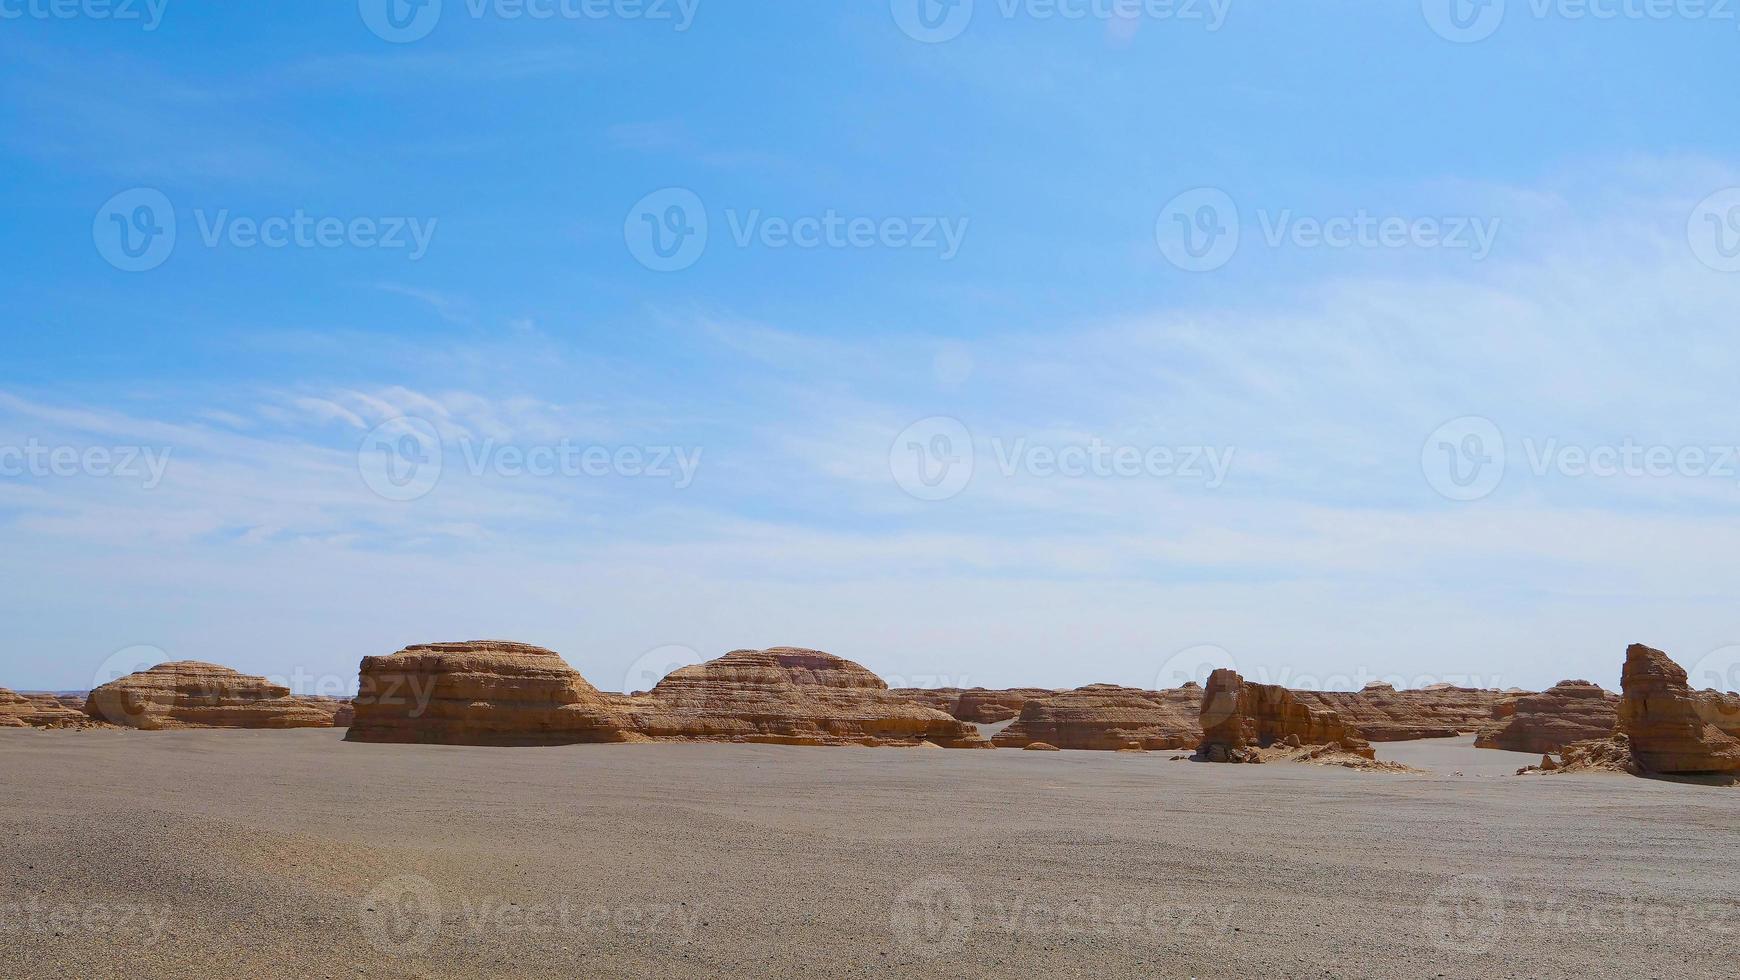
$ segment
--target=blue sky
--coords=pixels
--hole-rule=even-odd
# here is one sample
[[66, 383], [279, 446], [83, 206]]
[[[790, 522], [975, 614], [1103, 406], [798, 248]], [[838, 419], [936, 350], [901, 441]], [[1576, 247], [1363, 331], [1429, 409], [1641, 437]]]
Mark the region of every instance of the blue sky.
[[[506, 1], [444, 0], [417, 40], [383, 39], [374, 2], [261, 7], [172, 0], [132, 21], [15, 0], [0, 4], [0, 266], [7, 354], [0, 364], [0, 685], [81, 689], [115, 664], [162, 652], [325, 685], [353, 681], [356, 660], [414, 642], [495, 636], [552, 646], [602, 688], [633, 687], [683, 657], [782, 643], [828, 648], [908, 684], [1157, 684], [1213, 660], [1296, 686], [1451, 680], [1534, 687], [1577, 676], [1615, 687], [1624, 644], [1648, 641], [1719, 678], [1737, 661], [1734, 401], [1740, 141], [1728, 73], [1740, 32], [1726, 15], [1594, 18], [1541, 2], [1466, 8], [1478, 40], [1446, 39], [1439, 3], [1273, 3], [1073, 4], [1067, 19], [1037, 1], [975, 0], [947, 40], [910, 37], [908, 1], [736, 4], [572, 3], [536, 20]], [[143, 200], [174, 224], [173, 246], [133, 261], [116, 248]], [[646, 249], [676, 200], [692, 247], [668, 262]], [[301, 242], [267, 248], [250, 231], [275, 220], [309, 228]], [[837, 229], [814, 248], [787, 240], [807, 220]], [[1585, 456], [1623, 461], [1607, 476], [1580, 464]]]

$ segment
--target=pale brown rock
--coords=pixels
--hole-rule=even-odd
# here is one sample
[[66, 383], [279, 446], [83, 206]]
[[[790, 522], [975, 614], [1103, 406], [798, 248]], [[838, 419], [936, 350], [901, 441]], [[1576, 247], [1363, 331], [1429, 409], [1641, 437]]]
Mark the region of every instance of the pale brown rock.
[[1616, 729], [1620, 697], [1588, 681], [1566, 679], [1544, 692], [1509, 696], [1494, 709], [1494, 719], [1481, 729], [1475, 744], [1479, 747], [1531, 753], [1556, 752], [1571, 743], [1609, 737]]
[[1629, 738], [1634, 757], [1642, 769], [1658, 773], [1740, 773], [1740, 739], [1724, 730], [1713, 716], [1724, 702], [1690, 690], [1686, 672], [1664, 652], [1635, 643], [1628, 648], [1622, 676], [1623, 697], [1618, 711], [1618, 731]]
[[1045, 742], [1037, 741], [1026, 743], [1022, 746], [1023, 750], [1028, 751], [1057, 752], [1062, 750], [1057, 746]]
[[623, 700], [635, 730], [653, 738], [763, 742], [805, 745], [861, 744], [898, 745], [927, 740], [948, 748], [989, 748], [975, 726], [890, 690], [880, 678], [857, 663], [816, 650], [782, 647], [763, 650], [738, 650], [708, 662], [675, 670], [646, 694]]
[[119, 678], [90, 692], [83, 709], [89, 717], [114, 725], [150, 730], [204, 728], [288, 729], [293, 728], [333, 727], [345, 704], [335, 699], [293, 696], [289, 688], [222, 666], [195, 661], [175, 661]]
[[1624, 734], [1614, 734], [1601, 738], [1581, 741], [1565, 745], [1556, 761], [1551, 754], [1545, 755], [1539, 765], [1518, 770], [1518, 775], [1540, 774], [1561, 772], [1570, 773], [1608, 772], [1642, 775], [1643, 771], [1636, 761], [1630, 740]]
[[1016, 718], [1027, 700], [1057, 693], [1051, 689], [1035, 688], [1000, 689], [972, 688], [894, 688], [892, 693], [943, 711], [960, 720], [981, 724], [992, 724]]
[[1247, 683], [1234, 670], [1223, 668], [1213, 672], [1203, 693], [1200, 712], [1202, 736], [1197, 755], [1213, 762], [1262, 762], [1261, 750], [1277, 743], [1289, 746], [1295, 735], [1301, 748], [1328, 747], [1339, 752], [1369, 760], [1376, 758], [1370, 744], [1333, 710], [1313, 706], [1281, 686]]
[[361, 663], [355, 714], [347, 739], [351, 741], [506, 746], [550, 745], [635, 740], [622, 698], [603, 695], [552, 650], [508, 641], [472, 641], [415, 645], [391, 655], [366, 657]]
[[80, 710], [72, 709], [53, 695], [24, 695], [0, 687], [0, 728], [40, 727], [44, 728], [87, 727], [96, 723]]
[[1332, 710], [1370, 742], [1384, 742], [1451, 737], [1464, 733], [1478, 731], [1490, 722], [1496, 707], [1509, 697], [1504, 691], [1457, 687], [1445, 684], [1400, 691], [1385, 683], [1373, 683], [1357, 692], [1293, 691], [1295, 697], [1313, 706]]
[[1098, 684], [1027, 700], [1016, 720], [992, 739], [999, 747], [1020, 747], [1037, 740], [1066, 749], [1114, 751], [1132, 746], [1149, 749], [1171, 749], [1192, 747], [1200, 741], [1201, 688], [1195, 685], [1164, 691], [1150, 691], [1105, 684]]

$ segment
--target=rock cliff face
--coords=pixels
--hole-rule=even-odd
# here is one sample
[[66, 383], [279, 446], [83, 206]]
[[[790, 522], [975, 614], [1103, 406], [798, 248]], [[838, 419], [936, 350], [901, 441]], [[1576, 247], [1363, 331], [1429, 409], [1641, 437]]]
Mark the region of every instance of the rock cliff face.
[[1618, 730], [1629, 738], [1635, 759], [1644, 770], [1659, 773], [1740, 773], [1740, 740], [1717, 724], [1726, 699], [1690, 690], [1686, 672], [1663, 652], [1636, 643], [1628, 648], [1622, 677], [1623, 695], [1618, 711]]
[[1620, 698], [1587, 681], [1566, 679], [1545, 692], [1512, 696], [1494, 708], [1494, 720], [1481, 729], [1476, 741], [1477, 747], [1536, 753], [1556, 752], [1573, 743], [1604, 738], [1612, 735], [1616, 728]]
[[0, 687], [0, 728], [41, 727], [45, 728], [86, 727], [95, 724], [94, 720], [78, 710], [69, 707], [57, 698], [50, 695], [22, 695]]
[[1399, 691], [1389, 684], [1375, 683], [1358, 692], [1293, 691], [1296, 698], [1315, 707], [1332, 710], [1370, 742], [1383, 742], [1450, 737], [1463, 733], [1479, 731], [1491, 721], [1495, 709], [1511, 696], [1504, 691], [1436, 685], [1413, 690]]
[[1296, 697], [1295, 693], [1279, 686], [1248, 683], [1231, 668], [1214, 670], [1203, 693], [1200, 715], [1202, 738], [1198, 748], [1199, 757], [1216, 762], [1261, 762], [1260, 749], [1279, 743], [1290, 746], [1328, 746], [1368, 760], [1376, 757], [1369, 743], [1333, 710], [1316, 707]]
[[539, 647], [502, 640], [414, 645], [391, 655], [367, 657], [362, 662], [354, 716], [347, 739], [351, 741], [505, 746], [566, 744], [633, 740], [632, 727], [620, 699], [603, 695], [557, 654]]
[[975, 726], [889, 689], [881, 679], [859, 664], [820, 651], [782, 647], [763, 650], [738, 650], [705, 663], [675, 670], [644, 695], [625, 700], [634, 730], [657, 739], [714, 740], [810, 745], [850, 744], [897, 745], [927, 741], [944, 747], [989, 748]]
[[1022, 747], [1036, 741], [1067, 749], [1114, 751], [1129, 748], [1172, 749], [1196, 746], [1202, 736], [1199, 719], [1203, 690], [1195, 685], [1164, 691], [1152, 691], [1098, 684], [1025, 701], [1017, 720], [993, 738], [999, 747]]
[[943, 711], [960, 720], [981, 724], [992, 724], [1016, 718], [1026, 701], [1058, 693], [1049, 689], [1033, 688], [1002, 689], [970, 688], [894, 688], [891, 693]]
[[290, 689], [226, 667], [195, 661], [176, 661], [120, 678], [90, 692], [83, 712], [93, 719], [121, 726], [150, 730], [190, 728], [233, 728], [272, 729], [335, 727], [345, 704], [333, 699], [291, 696]]

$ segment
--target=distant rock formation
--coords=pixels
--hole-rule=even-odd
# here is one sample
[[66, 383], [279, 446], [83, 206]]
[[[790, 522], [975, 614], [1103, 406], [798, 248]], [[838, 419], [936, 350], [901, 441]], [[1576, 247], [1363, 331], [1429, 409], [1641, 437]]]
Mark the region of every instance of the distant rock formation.
[[1105, 684], [1097, 684], [1027, 700], [1015, 721], [992, 739], [1000, 747], [1022, 747], [1037, 740], [1063, 749], [1115, 751], [1133, 747], [1151, 749], [1175, 749], [1195, 746], [1202, 738], [1199, 718], [1203, 690], [1194, 683], [1175, 690], [1150, 691]]
[[1401, 691], [1386, 683], [1374, 683], [1357, 692], [1293, 691], [1296, 698], [1312, 706], [1332, 710], [1370, 742], [1386, 742], [1449, 737], [1480, 730], [1490, 723], [1496, 708], [1512, 696], [1500, 690], [1465, 688], [1442, 684]]
[[1629, 739], [1635, 759], [1643, 770], [1658, 773], [1740, 773], [1740, 739], [1719, 724], [1729, 700], [1716, 692], [1695, 692], [1690, 689], [1686, 672], [1666, 654], [1638, 643], [1628, 647], [1622, 678], [1623, 696], [1618, 711], [1618, 730]]
[[1055, 752], [1062, 751], [1059, 747], [1045, 742], [1037, 741], [1026, 743], [1023, 747], [1022, 745], [1023, 750], [1028, 751]]
[[889, 689], [879, 677], [857, 663], [819, 651], [786, 647], [763, 650], [738, 650], [702, 664], [679, 668], [643, 695], [624, 699], [635, 731], [657, 739], [714, 740], [807, 745], [900, 745], [928, 741], [947, 748], [990, 748], [973, 725]]
[[620, 698], [602, 694], [553, 651], [526, 644], [504, 641], [474, 641], [415, 645], [388, 656], [373, 656], [362, 659], [354, 718], [347, 736], [348, 741], [499, 746], [529, 746], [634, 740], [632, 726]]
[[1325, 746], [1371, 761], [1376, 755], [1368, 742], [1333, 710], [1312, 706], [1280, 686], [1248, 683], [1235, 671], [1222, 667], [1211, 674], [1201, 702], [1200, 719], [1203, 733], [1197, 755], [1211, 762], [1262, 762], [1261, 749], [1278, 743], [1286, 747]]
[[69, 707], [54, 695], [23, 695], [0, 687], [0, 728], [79, 728], [93, 726], [96, 722], [80, 710]]
[[972, 688], [895, 688], [891, 692], [902, 697], [920, 702], [949, 714], [959, 720], [981, 724], [993, 724], [1016, 718], [1027, 700], [1057, 693], [1051, 689], [1035, 688], [1000, 689]]
[[278, 729], [335, 727], [348, 706], [336, 699], [293, 696], [289, 688], [221, 666], [197, 661], [168, 662], [118, 679], [91, 691], [83, 709], [87, 716], [109, 724], [146, 730], [202, 728]]
[[1615, 731], [1620, 697], [1588, 681], [1566, 679], [1544, 692], [1509, 696], [1494, 709], [1494, 719], [1481, 729], [1475, 743], [1477, 747], [1534, 753], [1557, 752], [1573, 743], [1608, 737]]

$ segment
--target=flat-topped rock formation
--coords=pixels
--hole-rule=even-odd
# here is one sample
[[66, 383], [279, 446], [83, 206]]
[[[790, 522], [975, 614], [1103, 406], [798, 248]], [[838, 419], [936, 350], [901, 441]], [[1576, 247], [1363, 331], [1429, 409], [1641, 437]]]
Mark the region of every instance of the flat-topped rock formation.
[[70, 707], [53, 695], [25, 695], [0, 687], [0, 728], [17, 728], [38, 727], [42, 728], [87, 727], [96, 723], [80, 710]]
[[944, 747], [989, 748], [975, 726], [889, 689], [873, 672], [851, 661], [815, 650], [780, 647], [763, 650], [738, 650], [704, 663], [675, 670], [644, 695], [626, 699], [634, 730], [659, 739], [721, 740], [810, 745], [852, 744], [891, 745], [928, 741]]
[[1638, 643], [1628, 647], [1622, 677], [1623, 696], [1618, 711], [1618, 731], [1629, 739], [1634, 757], [1643, 770], [1658, 773], [1740, 773], [1740, 740], [1717, 723], [1727, 699], [1690, 689], [1686, 672], [1666, 654]]
[[1016, 720], [992, 739], [999, 747], [1022, 747], [1037, 741], [1065, 749], [1116, 751], [1129, 748], [1168, 749], [1193, 747], [1201, 740], [1200, 715], [1203, 689], [1196, 685], [1163, 691], [1150, 691], [1105, 684], [1098, 684], [1027, 700]]
[[117, 679], [90, 692], [83, 709], [88, 717], [111, 724], [147, 730], [198, 728], [288, 729], [336, 726], [347, 706], [336, 699], [293, 696], [289, 688], [221, 666], [197, 661], [175, 661]]
[[1571, 744], [1611, 736], [1616, 728], [1620, 697], [1588, 681], [1566, 679], [1544, 692], [1510, 696], [1494, 709], [1494, 719], [1481, 729], [1475, 743], [1476, 747], [1535, 753], [1557, 752]]
[[634, 740], [634, 734], [621, 697], [602, 694], [552, 650], [504, 640], [419, 644], [388, 655], [363, 658], [348, 741], [501, 746], [551, 745]]
[[1371, 745], [1333, 710], [1313, 706], [1296, 697], [1295, 693], [1279, 686], [1248, 683], [1235, 671], [1222, 667], [1211, 674], [1201, 702], [1200, 719], [1203, 734], [1197, 756], [1212, 762], [1262, 762], [1262, 748], [1278, 744], [1294, 748], [1321, 746], [1369, 760], [1376, 758]]
[[1292, 691], [1297, 699], [1313, 706], [1332, 710], [1370, 742], [1386, 742], [1449, 737], [1480, 730], [1489, 724], [1496, 709], [1513, 695], [1498, 690], [1465, 688], [1442, 684], [1416, 689], [1399, 691], [1387, 683], [1372, 683], [1359, 692]]
[[895, 688], [892, 693], [943, 711], [960, 720], [981, 724], [992, 724], [1016, 718], [1026, 701], [1058, 693], [1054, 690], [1041, 688], [993, 689], [979, 688]]

